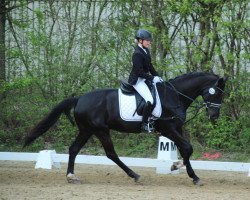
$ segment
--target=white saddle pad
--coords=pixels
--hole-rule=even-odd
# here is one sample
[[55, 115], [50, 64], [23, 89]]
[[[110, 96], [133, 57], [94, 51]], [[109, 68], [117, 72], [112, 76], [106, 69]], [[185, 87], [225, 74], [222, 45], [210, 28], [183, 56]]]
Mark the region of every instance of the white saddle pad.
[[[136, 100], [134, 95], [131, 96], [123, 94], [121, 91], [121, 89], [119, 89], [118, 92], [119, 103], [119, 107], [120, 117], [125, 121], [142, 121], [142, 116], [139, 116], [136, 111], [136, 113], [135, 114], [136, 106]], [[156, 105], [152, 113], [153, 117], [154, 118], [158, 118], [161, 116], [162, 110], [161, 104], [157, 89], [156, 90]]]

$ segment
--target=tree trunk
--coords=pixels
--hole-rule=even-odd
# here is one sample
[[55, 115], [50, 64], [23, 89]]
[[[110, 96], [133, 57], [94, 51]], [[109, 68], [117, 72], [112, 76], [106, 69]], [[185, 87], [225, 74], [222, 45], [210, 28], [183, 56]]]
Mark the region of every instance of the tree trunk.
[[[0, 0], [0, 91], [3, 86], [3, 83], [6, 79], [5, 74], [6, 76], [5, 61], [5, 29], [6, 13], [5, 0]], [[1, 102], [5, 96], [5, 94], [0, 92], [0, 102], [1, 104]], [[0, 113], [2, 112], [1, 107], [3, 106], [0, 106]]]

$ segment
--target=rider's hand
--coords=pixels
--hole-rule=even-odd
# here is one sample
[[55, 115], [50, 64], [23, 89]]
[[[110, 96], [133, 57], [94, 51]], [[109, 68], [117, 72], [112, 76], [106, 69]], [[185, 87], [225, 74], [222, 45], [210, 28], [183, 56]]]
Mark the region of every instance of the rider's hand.
[[159, 76], [160, 82], [164, 82], [164, 80], [160, 77]]
[[163, 79], [162, 78], [158, 76], [154, 76], [153, 83], [156, 84], [158, 82], [163, 82]]

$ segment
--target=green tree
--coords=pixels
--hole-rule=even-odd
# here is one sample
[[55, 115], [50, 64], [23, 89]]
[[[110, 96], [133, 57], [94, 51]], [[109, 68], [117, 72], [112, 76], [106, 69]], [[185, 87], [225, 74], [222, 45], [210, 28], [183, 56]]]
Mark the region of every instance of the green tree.
[[[0, 88], [2, 88], [4, 83], [6, 79], [5, 78], [6, 74], [5, 61], [5, 30], [6, 14], [7, 10], [6, 7], [5, 0], [1, 0], [0, 3]], [[4, 93], [0, 93], [0, 104], [5, 96]], [[2, 115], [3, 109], [0, 108], [0, 116], [2, 119]]]

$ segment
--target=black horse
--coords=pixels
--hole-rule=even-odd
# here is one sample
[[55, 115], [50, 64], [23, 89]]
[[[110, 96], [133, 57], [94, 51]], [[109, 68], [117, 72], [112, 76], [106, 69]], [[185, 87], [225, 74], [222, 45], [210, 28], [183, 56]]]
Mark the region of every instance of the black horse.
[[[132, 122], [124, 121], [120, 118], [118, 100], [118, 89], [102, 89], [87, 93], [77, 98], [70, 98], [65, 100], [60, 103], [41, 121], [34, 127], [28, 135], [25, 140], [24, 146], [28, 145], [48, 130], [52, 126], [56, 123], [62, 113], [69, 115], [71, 108], [74, 108], [74, 115], [75, 121], [79, 129], [79, 133], [75, 140], [69, 149], [69, 159], [67, 173], [67, 178], [69, 182], [80, 181], [74, 174], [74, 167], [75, 159], [80, 150], [93, 134], [99, 139], [105, 150], [107, 157], [113, 161], [127, 173], [127, 174], [137, 182], [140, 176], [125, 165], [119, 158], [115, 151], [110, 135], [110, 129], [130, 133], [132, 132], [137, 133], [141, 132], [141, 122]], [[211, 73], [197, 72], [186, 74], [171, 80], [169, 82], [157, 83], [157, 87], [161, 101], [162, 107], [162, 113], [160, 118], [155, 121], [155, 129], [164, 136], [172, 140], [176, 145], [183, 159], [183, 163], [186, 167], [187, 173], [193, 180], [193, 184], [202, 184], [199, 178], [192, 169], [189, 159], [193, 151], [192, 145], [183, 137], [182, 130], [186, 115], [186, 111], [193, 101], [200, 95], [202, 96], [206, 107], [207, 113], [210, 119], [215, 121], [219, 116], [219, 112], [222, 100], [223, 92], [225, 86], [226, 78], [221, 78], [217, 75]], [[169, 110], [169, 106], [166, 99], [171, 97], [172, 92], [168, 93], [170, 87], [178, 97], [178, 108], [175, 114]]]

